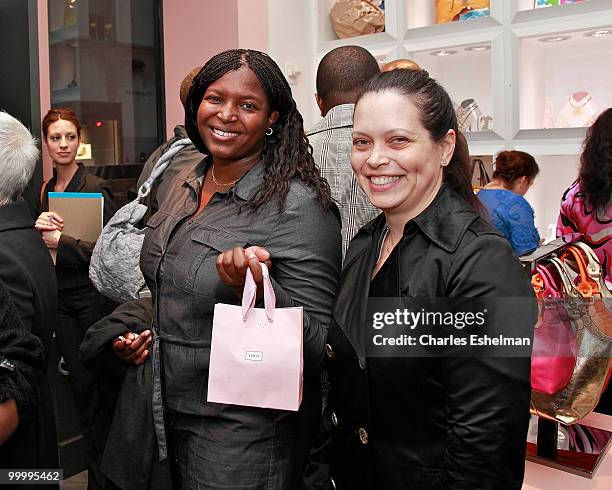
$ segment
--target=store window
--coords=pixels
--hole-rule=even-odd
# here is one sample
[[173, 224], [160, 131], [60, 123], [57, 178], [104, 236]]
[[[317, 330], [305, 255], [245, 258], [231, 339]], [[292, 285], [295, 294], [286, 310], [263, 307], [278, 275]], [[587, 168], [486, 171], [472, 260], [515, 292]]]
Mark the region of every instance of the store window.
[[82, 143], [78, 158], [88, 165], [132, 164], [142, 162], [161, 142], [164, 135], [161, 79], [160, 0], [48, 0], [49, 20], [49, 52], [51, 95], [51, 107], [68, 107], [74, 109], [82, 124]]

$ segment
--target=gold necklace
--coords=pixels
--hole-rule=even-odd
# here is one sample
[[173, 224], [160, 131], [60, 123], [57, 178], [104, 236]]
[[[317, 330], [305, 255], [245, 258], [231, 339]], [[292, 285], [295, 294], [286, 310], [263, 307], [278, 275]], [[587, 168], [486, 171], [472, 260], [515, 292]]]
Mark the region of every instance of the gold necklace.
[[214, 163], [211, 167], [211, 176], [214, 183], [215, 184], [220, 187], [228, 187], [234, 185], [240, 178], [240, 177], [231, 182], [227, 183], [221, 183], [216, 179], [214, 171]]

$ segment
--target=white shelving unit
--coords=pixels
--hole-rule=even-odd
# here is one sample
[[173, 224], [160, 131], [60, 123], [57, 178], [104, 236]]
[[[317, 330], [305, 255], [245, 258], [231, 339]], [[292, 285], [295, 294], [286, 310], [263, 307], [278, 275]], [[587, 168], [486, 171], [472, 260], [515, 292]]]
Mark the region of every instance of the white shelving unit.
[[[412, 59], [442, 83], [457, 104], [467, 98], [475, 99], [482, 113], [492, 116], [492, 130], [466, 133], [472, 155], [493, 155], [504, 149], [515, 149], [530, 152], [541, 162], [541, 175], [530, 192], [536, 211], [536, 222], [543, 235], [557, 212], [562, 184], [568, 186], [576, 176], [577, 157], [586, 131], [584, 127], [545, 128], [544, 106], [552, 107], [554, 121], [571, 93], [587, 90], [600, 110], [612, 105], [612, 0], [590, 0], [554, 7], [533, 9], [533, 0], [490, 0], [490, 17], [435, 25], [435, 0], [385, 0], [385, 32], [343, 39], [337, 39], [328, 13], [335, 0], [268, 0], [270, 40], [269, 52], [282, 66], [300, 58], [302, 75], [292, 88], [307, 127], [312, 126], [320, 117], [314, 102], [316, 69], [321, 58], [332, 49], [344, 45], [359, 45], [369, 50], [381, 63], [400, 58]], [[584, 34], [599, 30], [610, 30], [608, 35], [589, 37]], [[541, 42], [542, 37], [570, 37], [558, 42]], [[455, 53], [441, 57], [430, 54], [442, 50]], [[465, 51], [472, 46], [486, 46], [484, 51]], [[299, 42], [295, 42], [295, 32], [300, 32]]]
[[[597, 30], [612, 29], [612, 0], [589, 0], [557, 7], [533, 9], [533, 0], [490, 0], [491, 17], [435, 25], [435, 0], [385, 0], [385, 32], [343, 39], [338, 39], [332, 27], [329, 12], [335, 0], [282, 1], [269, 0], [270, 29], [277, 29], [280, 22], [291, 32], [291, 11], [296, 9], [294, 22], [300, 24], [300, 30], [310, 23], [311, 38], [300, 40], [292, 51], [297, 56], [311, 60], [311, 66], [302, 70], [302, 81], [293, 88], [298, 98], [307, 103], [300, 108], [309, 127], [320, 117], [311, 99], [315, 89], [316, 66], [325, 53], [339, 46], [355, 44], [370, 50], [381, 63], [398, 58], [410, 58], [417, 62], [444, 85], [456, 103], [469, 97], [475, 99], [482, 113], [493, 117], [492, 131], [467, 134], [473, 154], [493, 154], [503, 149], [522, 149], [538, 155], [576, 155], [579, 151], [586, 128], [543, 128], [544, 107], [548, 97], [556, 119], [570, 93], [587, 90], [600, 110], [612, 104], [612, 36], [588, 37], [583, 34]], [[560, 42], [540, 42], [541, 37], [571, 36]], [[430, 54], [440, 50], [453, 51], [453, 55], [440, 57]], [[474, 45], [490, 48], [484, 51], [465, 51]], [[291, 54], [283, 53], [279, 62], [291, 62]], [[269, 52], [275, 57], [275, 47], [272, 42]]]

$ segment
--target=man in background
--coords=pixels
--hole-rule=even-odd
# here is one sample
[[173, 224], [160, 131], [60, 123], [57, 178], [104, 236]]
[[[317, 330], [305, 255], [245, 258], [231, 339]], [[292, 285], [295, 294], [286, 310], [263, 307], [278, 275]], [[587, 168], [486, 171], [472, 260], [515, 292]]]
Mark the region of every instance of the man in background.
[[350, 241], [360, 228], [379, 214], [381, 211], [372, 206], [353, 175], [350, 160], [352, 145], [353, 111], [357, 97], [362, 87], [370, 78], [379, 73], [378, 61], [365, 49], [357, 46], [344, 46], [332, 50], [323, 57], [317, 70], [315, 98], [323, 119], [308, 132], [307, 136], [313, 148], [313, 156], [323, 177], [327, 179], [331, 188], [332, 196], [339, 208], [342, 220], [342, 249], [344, 257]]
[[[147, 203], [149, 207], [145, 220], [157, 211], [162, 203], [171, 183], [176, 175], [185, 168], [193, 166], [201, 161], [205, 157], [195, 147], [191, 142], [185, 146], [174, 156], [166, 169], [155, 181], [151, 189]], [[156, 163], [163, 154], [170, 148], [173, 143], [182, 139], [188, 138], [184, 125], [177, 125], [174, 129], [174, 136], [170, 139], [158, 147], [148, 158], [139, 177], [136, 190], [143, 184], [150, 175]], [[184, 109], [188, 93], [194, 78], [198, 74], [202, 67], [200, 66], [194, 68], [186, 75], [181, 84], [179, 94]]]

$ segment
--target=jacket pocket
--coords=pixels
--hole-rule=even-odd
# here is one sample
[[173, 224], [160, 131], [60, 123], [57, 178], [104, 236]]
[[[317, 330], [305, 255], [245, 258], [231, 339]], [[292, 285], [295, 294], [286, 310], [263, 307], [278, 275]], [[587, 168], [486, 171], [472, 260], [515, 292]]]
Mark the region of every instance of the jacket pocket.
[[140, 268], [149, 286], [154, 279], [158, 267], [161, 259], [166, 235], [165, 227], [162, 225], [170, 215], [164, 213], [158, 212], [147, 221], [145, 231], [145, 236], [140, 255]]
[[[213, 298], [215, 302], [220, 301], [227, 297], [230, 289], [220, 282], [216, 267], [217, 256], [224, 251], [237, 247], [244, 247], [247, 243], [245, 238], [222, 230], [209, 228], [201, 228], [192, 232], [191, 237], [182, 247], [177, 256], [173, 269], [173, 282], [176, 287], [191, 294]], [[229, 296], [234, 299], [233, 295]]]

